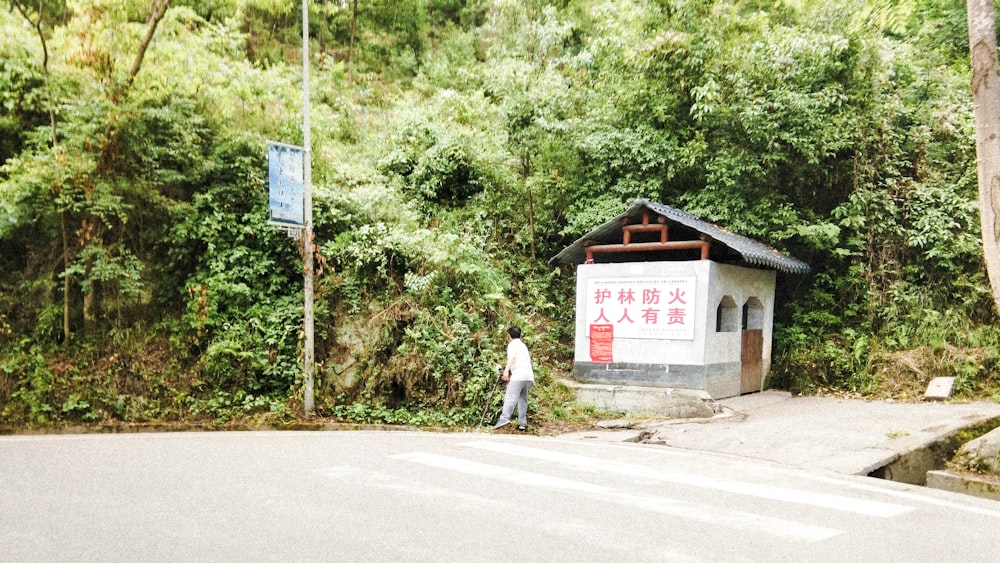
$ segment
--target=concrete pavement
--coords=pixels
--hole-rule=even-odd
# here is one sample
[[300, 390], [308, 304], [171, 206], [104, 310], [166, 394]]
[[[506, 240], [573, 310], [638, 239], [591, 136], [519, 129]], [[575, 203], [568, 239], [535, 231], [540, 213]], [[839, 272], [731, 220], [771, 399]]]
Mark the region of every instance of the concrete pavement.
[[699, 450], [769, 461], [801, 468], [821, 468], [841, 473], [865, 475], [890, 464], [909, 453], [924, 449], [976, 424], [1000, 424], [1000, 403], [990, 402], [959, 403], [933, 402], [903, 403], [809, 396], [793, 396], [787, 392], [770, 390], [717, 401], [718, 414], [710, 418], [649, 421], [634, 425], [630, 430], [581, 432], [560, 436], [585, 440], [638, 441], [692, 450]]

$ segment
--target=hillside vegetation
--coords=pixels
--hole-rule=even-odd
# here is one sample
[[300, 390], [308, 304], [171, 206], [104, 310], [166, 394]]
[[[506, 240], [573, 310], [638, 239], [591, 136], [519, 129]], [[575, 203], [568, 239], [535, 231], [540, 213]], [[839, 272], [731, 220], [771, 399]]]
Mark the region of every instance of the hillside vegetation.
[[[983, 267], [978, 220], [974, 136], [964, 4], [948, 0], [333, 0], [310, 2], [310, 87], [316, 256], [316, 414], [327, 419], [443, 426], [476, 424], [503, 359], [506, 326], [521, 325], [538, 367], [534, 421], [541, 423], [585, 417], [560, 381], [572, 366], [574, 270], [546, 266], [553, 254], [641, 197], [671, 205], [788, 252], [813, 266], [809, 276], [779, 276], [772, 386], [911, 399], [935, 376], [956, 376], [958, 397], [1000, 397], [1000, 333]], [[302, 143], [301, 3], [290, 0], [174, 0], [159, 20], [150, 17], [164, 0], [0, 0], [0, 425], [214, 420], [291, 420], [301, 414], [302, 259], [298, 242], [268, 225], [266, 140]]]

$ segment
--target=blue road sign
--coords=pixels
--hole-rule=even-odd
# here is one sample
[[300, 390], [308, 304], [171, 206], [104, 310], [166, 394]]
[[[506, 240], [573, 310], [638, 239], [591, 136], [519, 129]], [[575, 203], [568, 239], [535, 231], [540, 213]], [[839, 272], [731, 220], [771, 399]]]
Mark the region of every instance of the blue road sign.
[[304, 148], [277, 142], [268, 141], [269, 204], [270, 222], [291, 226], [304, 226], [305, 220], [304, 214], [303, 175]]

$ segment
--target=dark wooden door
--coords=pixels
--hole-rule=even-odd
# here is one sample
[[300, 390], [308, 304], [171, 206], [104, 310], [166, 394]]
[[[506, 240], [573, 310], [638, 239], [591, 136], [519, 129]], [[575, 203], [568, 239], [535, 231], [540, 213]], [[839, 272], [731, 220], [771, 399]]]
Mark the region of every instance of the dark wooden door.
[[750, 329], [742, 331], [741, 366], [741, 394], [761, 391], [762, 380], [763, 336], [762, 329]]

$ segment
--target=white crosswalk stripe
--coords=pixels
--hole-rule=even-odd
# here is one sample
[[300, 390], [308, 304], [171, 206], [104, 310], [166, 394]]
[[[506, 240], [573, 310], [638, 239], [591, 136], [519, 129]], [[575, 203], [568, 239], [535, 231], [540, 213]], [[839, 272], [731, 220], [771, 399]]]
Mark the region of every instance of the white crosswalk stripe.
[[892, 490], [881, 487], [856, 483], [845, 484], [841, 481], [826, 477], [812, 475], [807, 477], [815, 482], [830, 483], [845, 486], [853, 490], [868, 492], [905, 499], [909, 502], [948, 508], [952, 510], [971, 513], [996, 519], [1000, 519], [1000, 510], [991, 509], [969, 505], [916, 493], [912, 491], [900, 490]]
[[792, 503], [813, 506], [878, 517], [892, 517], [914, 510], [909, 506], [895, 504], [753, 483], [688, 474], [677, 473], [638, 465], [499, 442], [485, 441], [474, 441], [459, 444], [467, 447], [583, 468], [597, 470], [631, 477], [642, 478]]
[[447, 470], [502, 480], [523, 486], [538, 487], [575, 493], [603, 502], [610, 502], [636, 509], [659, 513], [715, 525], [724, 525], [734, 529], [766, 534], [788, 540], [807, 542], [820, 541], [841, 534], [841, 530], [778, 518], [715, 507], [652, 495], [634, 493], [600, 485], [472, 461], [454, 457], [421, 452], [394, 455], [393, 458]]

